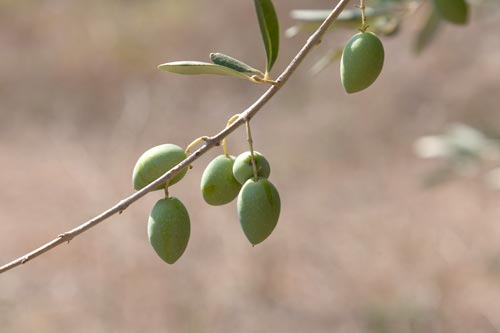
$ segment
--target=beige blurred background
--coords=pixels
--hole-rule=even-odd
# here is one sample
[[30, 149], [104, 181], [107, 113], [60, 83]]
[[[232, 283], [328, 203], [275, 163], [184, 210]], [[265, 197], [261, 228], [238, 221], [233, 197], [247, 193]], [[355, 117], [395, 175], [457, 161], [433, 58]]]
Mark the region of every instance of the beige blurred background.
[[[445, 26], [429, 49], [417, 57], [411, 51], [415, 32], [425, 16], [420, 11], [408, 18], [395, 38], [385, 38], [386, 62], [381, 78], [368, 90], [351, 96], [343, 93], [336, 64], [315, 77], [309, 74], [310, 66], [331, 48], [348, 40], [351, 31], [332, 32], [253, 122], [255, 148], [267, 156], [273, 169], [270, 178], [282, 195], [282, 213], [276, 230], [263, 244], [251, 248], [237, 221], [235, 203], [222, 207], [210, 207], [202, 201], [198, 185], [204, 166], [221, 151], [217, 148], [199, 160], [185, 178], [170, 190], [189, 208], [193, 231], [187, 251], [175, 265], [169, 266], [158, 258], [147, 241], [146, 226], [149, 211], [161, 194], [154, 193], [86, 233], [27, 264], [0, 275], [0, 332], [384, 332], [500, 332], [500, 194], [485, 187], [477, 177], [458, 177], [440, 186], [425, 188], [422, 180], [439, 162], [418, 159], [412, 150], [415, 139], [442, 131], [449, 123], [460, 122], [494, 131], [500, 129], [500, 11], [481, 12], [474, 11], [468, 27]], [[208, 60], [208, 52], [228, 53], [262, 69], [265, 57], [251, 1], [154, 0], [22, 1], [0, 1], [0, 234], [0, 264], [4, 264], [90, 218], [132, 193], [131, 170], [140, 153], [153, 146], [168, 142], [185, 146], [198, 136], [218, 133], [229, 117], [250, 105], [267, 87], [224, 77], [182, 77], [156, 70], [158, 63], [176, 60]], [[332, 1], [275, 1], [283, 30], [293, 24], [287, 13], [296, 8], [328, 8]], [[280, 73], [308, 36], [282, 40], [281, 54], [273, 73]], [[228, 141], [234, 155], [246, 150], [245, 132], [239, 129]]]

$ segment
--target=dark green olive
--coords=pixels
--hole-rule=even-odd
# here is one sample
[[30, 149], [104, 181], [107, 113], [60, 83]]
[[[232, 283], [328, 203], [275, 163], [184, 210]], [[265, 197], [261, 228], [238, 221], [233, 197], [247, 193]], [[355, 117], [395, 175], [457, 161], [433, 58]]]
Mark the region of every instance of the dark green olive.
[[[246, 181], [254, 176], [251, 155], [250, 150], [239, 155], [236, 159], [233, 166], [233, 173], [238, 182], [243, 185]], [[256, 163], [257, 173], [258, 177], [268, 178], [270, 174], [270, 166], [267, 160], [260, 152], [254, 151], [254, 156]]]
[[190, 219], [187, 210], [180, 200], [173, 197], [158, 200], [153, 208], [148, 221], [148, 237], [150, 243], [158, 255], [167, 263], [172, 264], [177, 261], [184, 252], [187, 246], [190, 235]]
[[211, 205], [223, 205], [230, 202], [236, 198], [241, 188], [241, 184], [236, 180], [233, 174], [233, 165], [235, 160], [234, 156], [219, 155], [211, 161], [204, 171], [201, 180], [201, 189], [204, 200]]
[[242, 228], [246, 236], [251, 243], [255, 245], [265, 240], [272, 232], [276, 226], [279, 218], [281, 204], [279, 194], [274, 185], [265, 178], [261, 178], [256, 181], [249, 179], [243, 186], [238, 197], [237, 207], [239, 220]]
[[[176, 145], [172, 144], [164, 144], [152, 148], [143, 153], [137, 161], [133, 171], [133, 176], [132, 178], [134, 189], [139, 190], [151, 183], [173, 167], [185, 159], [186, 155], [183, 149]], [[169, 181], [169, 186], [174, 184], [183, 178], [187, 171], [185, 167], [182, 171]], [[165, 186], [159, 186], [154, 190], [160, 190]]]
[[365, 89], [375, 82], [382, 70], [384, 59], [384, 49], [382, 44], [378, 37], [371, 32], [361, 32], [356, 34], [348, 41], [343, 50], [340, 67], [342, 84], [347, 93], [354, 93]]

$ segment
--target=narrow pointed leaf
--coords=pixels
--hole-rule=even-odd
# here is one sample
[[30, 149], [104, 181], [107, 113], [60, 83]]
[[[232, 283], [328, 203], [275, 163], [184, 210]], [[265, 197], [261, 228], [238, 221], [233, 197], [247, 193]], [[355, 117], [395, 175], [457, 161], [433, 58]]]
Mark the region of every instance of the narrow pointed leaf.
[[393, 36], [399, 32], [401, 23], [401, 19], [397, 17], [384, 16], [380, 17], [373, 18], [373, 22], [370, 23], [371, 27], [372, 27], [373, 31], [380, 35], [389, 36]]
[[220, 53], [211, 53], [210, 58], [214, 64], [230, 68], [239, 72], [244, 73], [250, 73], [255, 74], [262, 75], [262, 72], [254, 68], [239, 60], [227, 55]]
[[250, 77], [240, 72], [233, 69], [215, 64], [203, 62], [195, 61], [176, 61], [162, 64], [158, 66], [159, 69], [178, 74], [193, 75], [207, 74], [218, 75], [230, 76], [242, 78], [249, 80], [251, 80]]
[[[321, 23], [323, 21], [327, 18], [331, 11], [332, 10], [326, 10], [306, 9], [302, 10], [301, 8], [297, 10], [292, 10], [290, 13], [290, 17], [293, 19], [306, 22], [317, 22]], [[338, 21], [343, 21], [358, 20], [361, 18], [361, 14], [359, 10], [344, 10], [337, 18]]]
[[256, 12], [267, 56], [266, 67], [266, 71], [269, 72], [273, 66], [277, 58], [279, 49], [279, 23], [272, 0], [254, 0]]
[[328, 66], [341, 58], [343, 50], [343, 48], [340, 48], [332, 50], [329, 53], [316, 62], [312, 68], [311, 69], [311, 73], [314, 75], [318, 74], [322, 71]]
[[431, 10], [427, 19], [423, 26], [419, 32], [415, 41], [414, 49], [415, 53], [419, 54], [430, 44], [437, 32], [439, 28], [441, 20], [440, 16], [435, 9], [431, 9]]
[[[290, 17], [296, 20], [307, 22], [316, 22], [320, 23], [324, 21], [328, 16], [332, 10], [326, 10], [306, 9], [304, 10], [292, 10], [290, 13]], [[355, 21], [359, 24], [361, 17], [361, 11], [358, 9], [349, 9], [344, 11], [338, 16], [337, 21], [340, 22], [351, 22]], [[383, 16], [391, 14], [394, 11], [387, 8], [381, 8], [375, 9], [369, 7], [365, 9], [365, 13], [366, 17], [372, 17]]]
[[[405, 10], [389, 7], [382, 8], [366, 8], [367, 23], [370, 27], [370, 30], [379, 34], [388, 35], [395, 33], [398, 29], [400, 20], [397, 14]], [[293, 10], [289, 13], [291, 18], [301, 22], [289, 28], [284, 32], [288, 38], [293, 37], [302, 32], [310, 33], [316, 30], [329, 14], [331, 10]], [[359, 9], [346, 10], [341, 13], [334, 24], [328, 28], [329, 30], [337, 28], [356, 30], [360, 28], [361, 17], [361, 13]]]

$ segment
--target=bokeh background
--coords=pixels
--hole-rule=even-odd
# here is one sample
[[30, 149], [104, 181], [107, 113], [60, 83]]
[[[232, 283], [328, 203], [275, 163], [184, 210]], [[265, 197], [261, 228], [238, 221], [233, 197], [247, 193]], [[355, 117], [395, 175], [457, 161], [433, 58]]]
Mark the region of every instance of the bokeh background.
[[[189, 208], [193, 231], [187, 251], [173, 267], [158, 259], [147, 241], [146, 226], [149, 211], [162, 193], [154, 193], [86, 233], [27, 264], [0, 275], [0, 332], [381, 332], [500, 332], [500, 194], [485, 187], [478, 177], [456, 177], [440, 186], [426, 187], [424, 179], [440, 162], [418, 159], [412, 148], [417, 137], [441, 132], [449, 123], [460, 122], [492, 131], [500, 130], [500, 12], [492, 6], [485, 10], [474, 9], [468, 27], [444, 26], [429, 49], [417, 57], [412, 51], [415, 34], [425, 17], [422, 9], [407, 18], [396, 36], [384, 39], [387, 63], [379, 80], [365, 92], [349, 96], [343, 92], [336, 64], [313, 77], [308, 70], [324, 53], [346, 41], [352, 32], [341, 30], [331, 34], [318, 46], [291, 80], [252, 122], [256, 149], [267, 155], [272, 167], [271, 179], [282, 195], [282, 213], [276, 231], [262, 244], [252, 248], [237, 222], [235, 203], [222, 207], [210, 207], [203, 202], [198, 186], [203, 168], [221, 149], [215, 149], [198, 161], [182, 182], [170, 189]], [[251, 1], [154, 0], [134, 1], [4, 0], [0, 2], [0, 260], [2, 265], [96, 215], [132, 193], [131, 172], [137, 157], [152, 146], [169, 142], [185, 146], [198, 136], [216, 134], [231, 116], [249, 106], [267, 87], [225, 77], [184, 77], [158, 71], [156, 65], [173, 60], [208, 60], [208, 52], [225, 52], [262, 69], [265, 55]], [[294, 8], [331, 8], [332, 1], [316, 0], [275, 1], [283, 30], [294, 23], [287, 15]], [[282, 40], [281, 54], [273, 73], [280, 73], [308, 36]], [[229, 150], [235, 155], [247, 149], [244, 130], [238, 130], [229, 140]]]

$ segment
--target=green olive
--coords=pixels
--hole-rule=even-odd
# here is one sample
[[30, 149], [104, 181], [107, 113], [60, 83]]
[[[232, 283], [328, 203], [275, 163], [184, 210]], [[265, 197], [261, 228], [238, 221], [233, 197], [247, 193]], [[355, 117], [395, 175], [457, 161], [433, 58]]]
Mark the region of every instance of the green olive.
[[[186, 155], [183, 149], [176, 145], [172, 144], [164, 144], [152, 148], [143, 153], [137, 161], [133, 171], [133, 178], [132, 176], [133, 185], [136, 190], [140, 190], [158, 178], [173, 167], [185, 159]], [[187, 171], [185, 167], [180, 173], [170, 180], [169, 185], [173, 185], [174, 184], [183, 178]], [[165, 186], [159, 186], [154, 190], [160, 190]]]
[[249, 179], [243, 186], [238, 197], [237, 207], [239, 220], [242, 228], [246, 236], [251, 243], [255, 245], [265, 240], [273, 231], [277, 224], [280, 212], [280, 198], [278, 192], [271, 182], [264, 178], [261, 178], [256, 181]]
[[188, 213], [181, 201], [173, 197], [158, 200], [153, 208], [148, 221], [148, 237], [150, 243], [158, 255], [167, 263], [172, 264], [177, 261], [184, 252], [187, 246], [190, 235], [190, 221]]
[[219, 155], [211, 161], [204, 171], [201, 180], [201, 189], [204, 200], [211, 205], [223, 205], [230, 202], [236, 198], [241, 188], [241, 184], [236, 180], [233, 174], [233, 165], [235, 160], [234, 156]]
[[[239, 183], [243, 185], [246, 181], [254, 176], [253, 171], [251, 155], [250, 150], [239, 155], [236, 159], [233, 166], [233, 172], [234, 176]], [[256, 161], [257, 175], [260, 177], [268, 178], [270, 174], [270, 166], [267, 160], [260, 152], [254, 151], [255, 163]]]
[[451, 23], [458, 24], [462, 25], [467, 23], [468, 19], [468, 5], [465, 0], [434, 0], [434, 5], [436, 9], [441, 16], [443, 18]]
[[365, 89], [373, 83], [381, 73], [384, 61], [384, 48], [379, 38], [371, 32], [361, 32], [356, 34], [348, 41], [343, 50], [340, 67], [342, 84], [347, 93], [354, 93]]

